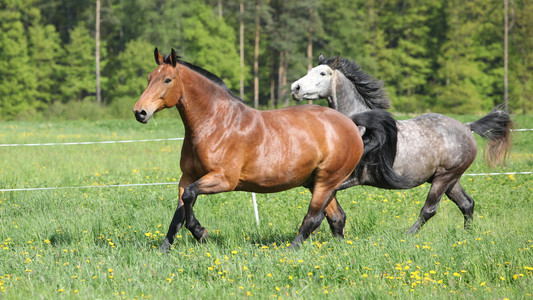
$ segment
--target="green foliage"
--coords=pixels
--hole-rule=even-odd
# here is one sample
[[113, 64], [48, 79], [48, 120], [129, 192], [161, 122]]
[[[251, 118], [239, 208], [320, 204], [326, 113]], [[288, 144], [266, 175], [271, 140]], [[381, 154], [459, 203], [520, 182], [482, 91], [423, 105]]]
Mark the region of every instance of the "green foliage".
[[64, 102], [73, 101], [80, 101], [91, 94], [94, 95], [96, 88], [95, 70], [94, 47], [95, 43], [89, 32], [84, 26], [80, 24], [70, 31], [70, 42], [65, 49], [65, 56], [63, 59], [65, 66], [64, 78], [65, 82], [61, 86], [61, 90]]
[[0, 26], [0, 120], [10, 119], [24, 111], [29, 110], [33, 110], [35, 91], [32, 87], [36, 84], [36, 78], [31, 65], [28, 50], [28, 44], [25, 37], [24, 18], [19, 9], [24, 8], [23, 4], [18, 1], [2, 1], [1, 5], [0, 16], [1, 21]]
[[155, 68], [156, 64], [153, 55], [140, 55], [140, 53], [150, 53], [154, 51], [153, 45], [142, 40], [132, 40], [126, 46], [125, 50], [119, 54], [118, 59], [117, 72], [111, 81], [109, 86], [110, 94], [111, 107], [115, 115], [122, 117], [131, 117], [131, 108], [135, 102], [140, 96], [147, 85], [147, 75]]
[[[353, 0], [259, 0], [243, 1], [244, 47], [244, 82], [245, 100], [251, 104], [254, 90], [255, 20], [259, 17], [259, 101], [261, 105], [286, 106], [290, 83], [305, 74], [308, 65], [307, 48], [311, 40], [313, 63], [320, 52], [329, 57], [340, 54], [356, 61], [363, 69], [384, 82], [391, 99], [393, 110], [407, 112], [437, 111], [444, 113], [486, 112], [503, 101], [503, 2], [496, 0], [449, 1], [393, 0]], [[205, 68], [225, 80], [231, 89], [238, 91], [241, 73], [239, 59], [240, 1], [123, 0], [119, 1], [102, 1], [101, 16], [101, 79], [104, 113], [129, 118], [124, 108], [141, 94], [147, 74], [152, 67], [152, 50], [156, 46], [165, 54], [173, 47], [187, 61]], [[95, 2], [76, 0], [1, 0], [0, 65], [0, 115], [2, 120], [42, 117], [57, 102], [95, 101]], [[511, 112], [531, 112], [533, 108], [533, 46], [530, 37], [533, 31], [533, 6], [529, 0], [510, 0], [509, 63], [509, 95]], [[75, 110], [78, 105], [67, 105]]]
[[41, 26], [36, 25], [29, 28], [31, 62], [30, 64], [34, 70], [36, 78], [34, 89], [36, 90], [36, 98], [40, 103], [40, 107], [45, 107], [49, 104], [60, 99], [55, 99], [60, 93], [60, 86], [64, 73], [64, 68], [59, 63], [63, 55], [63, 50], [61, 47], [59, 36], [52, 25]]
[[529, 37], [533, 36], [533, 2], [525, 0], [513, 1], [514, 5], [514, 26], [510, 38], [511, 50], [516, 58], [510, 62], [510, 69], [516, 71], [510, 73], [510, 82], [511, 88], [510, 95], [510, 105], [515, 111], [519, 111], [523, 113], [533, 110], [533, 39], [521, 37]]
[[464, 113], [475, 111], [485, 111], [502, 102], [501, 94], [498, 92], [499, 99], [494, 96], [494, 91], [499, 82], [503, 82], [501, 72], [497, 72], [497, 68], [504, 70], [497, 65], [501, 60], [503, 51], [501, 45], [501, 35], [496, 31], [497, 27], [493, 24], [501, 19], [501, 15], [492, 2], [482, 1], [474, 1], [466, 3], [459, 1], [450, 1], [445, 8], [448, 12], [449, 20], [447, 26], [454, 30], [449, 30], [447, 41], [442, 48], [443, 54], [439, 60], [440, 68], [438, 74], [440, 79], [444, 84], [436, 87], [435, 92], [437, 96], [436, 110], [443, 112], [451, 110]]
[[237, 89], [239, 84], [240, 72], [238, 52], [236, 46], [235, 31], [225, 23], [223, 19], [215, 17], [212, 10], [207, 6], [196, 1], [192, 1], [189, 5], [185, 7], [182, 14], [183, 38], [182, 54], [186, 60], [198, 65], [218, 76], [224, 80], [229, 88]]

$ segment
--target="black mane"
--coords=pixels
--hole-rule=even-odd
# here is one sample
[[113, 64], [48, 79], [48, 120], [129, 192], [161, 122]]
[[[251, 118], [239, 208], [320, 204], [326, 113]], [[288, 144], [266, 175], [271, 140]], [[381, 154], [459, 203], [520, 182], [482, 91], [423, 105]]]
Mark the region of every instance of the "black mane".
[[362, 70], [358, 65], [346, 58], [342, 58], [332, 57], [327, 60], [323, 63], [334, 69], [338, 70], [341, 72], [353, 83], [357, 90], [364, 100], [367, 106], [371, 109], [386, 109], [390, 108], [390, 101], [384, 88], [383, 82], [374, 78]]
[[[182, 58], [181, 56], [177, 56], [177, 61], [178, 63], [187, 67], [205, 77], [222, 88], [233, 97], [233, 98], [242, 102], [244, 102], [241, 98], [233, 94], [223, 80], [216, 75], [198, 66], [185, 61], [180, 58]], [[167, 65], [171, 63], [170, 55], [169, 55], [165, 57], [164, 61]]]

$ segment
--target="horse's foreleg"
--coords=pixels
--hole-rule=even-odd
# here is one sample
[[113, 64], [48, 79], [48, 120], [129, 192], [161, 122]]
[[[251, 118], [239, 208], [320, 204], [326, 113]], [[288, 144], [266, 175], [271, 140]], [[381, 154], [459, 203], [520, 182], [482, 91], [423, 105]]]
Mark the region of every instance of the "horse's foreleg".
[[303, 242], [312, 232], [315, 229], [319, 227], [325, 215], [324, 211], [333, 198], [334, 194], [332, 189], [323, 189], [315, 188], [312, 197], [309, 207], [308, 211], [300, 227], [299, 231], [297, 235], [291, 243], [290, 248], [298, 248]]
[[432, 217], [436, 214], [437, 208], [441, 198], [450, 185], [450, 181], [442, 178], [435, 178], [433, 181], [424, 206], [421, 211], [417, 220], [413, 226], [408, 230], [408, 234], [412, 234], [417, 233], [424, 224]]
[[203, 194], [213, 194], [233, 190], [237, 184], [231, 185], [223, 173], [217, 172], [212, 172], [205, 175], [198, 180], [185, 187], [182, 198], [184, 203], [185, 212], [186, 228], [190, 230], [193, 236], [199, 241], [205, 241], [208, 237], [208, 233], [206, 229], [202, 227], [194, 215], [193, 209], [197, 196]]
[[184, 204], [182, 200], [182, 196], [184, 192], [184, 187], [189, 184], [189, 183], [184, 175], [180, 180], [179, 187], [179, 197], [178, 206], [175, 212], [168, 230], [167, 234], [163, 243], [160, 249], [163, 252], [167, 252], [170, 248], [174, 241], [175, 236], [182, 226], [184, 222], [185, 216], [184, 208]]
[[459, 207], [464, 216], [464, 225], [465, 229], [469, 229], [471, 222], [473, 218], [474, 206], [475, 205], [474, 201], [464, 190], [458, 180], [454, 185], [450, 186], [450, 188], [446, 191], [446, 195]]
[[337, 200], [335, 195], [332, 200], [329, 204], [325, 209], [325, 214], [331, 230], [333, 235], [337, 237], [344, 237], [344, 229], [346, 221], [346, 215]]

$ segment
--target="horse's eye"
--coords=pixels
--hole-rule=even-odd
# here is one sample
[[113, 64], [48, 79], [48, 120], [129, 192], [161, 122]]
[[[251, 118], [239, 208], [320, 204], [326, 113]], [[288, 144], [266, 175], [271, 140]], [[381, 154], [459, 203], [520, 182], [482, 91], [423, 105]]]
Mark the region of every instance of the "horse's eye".
[[169, 78], [166, 78], [164, 81], [165, 84], [167, 84], [171, 82], [173, 80]]
[[321, 76], [325, 76], [326, 74], [327, 73], [323, 71], [321, 72], [320, 73]]

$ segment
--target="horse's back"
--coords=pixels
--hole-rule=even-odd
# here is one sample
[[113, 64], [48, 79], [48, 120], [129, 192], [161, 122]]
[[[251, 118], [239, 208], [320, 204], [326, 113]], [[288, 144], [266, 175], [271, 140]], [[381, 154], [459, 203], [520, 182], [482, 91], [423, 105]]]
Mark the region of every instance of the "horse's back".
[[474, 160], [477, 153], [477, 147], [473, 136], [469, 128], [464, 124], [452, 118], [439, 114], [427, 114], [413, 119], [398, 121], [398, 139], [397, 154], [393, 169], [400, 175], [412, 178], [414, 187], [415, 186], [425, 182], [437, 172], [441, 168], [447, 169], [468, 168]]

